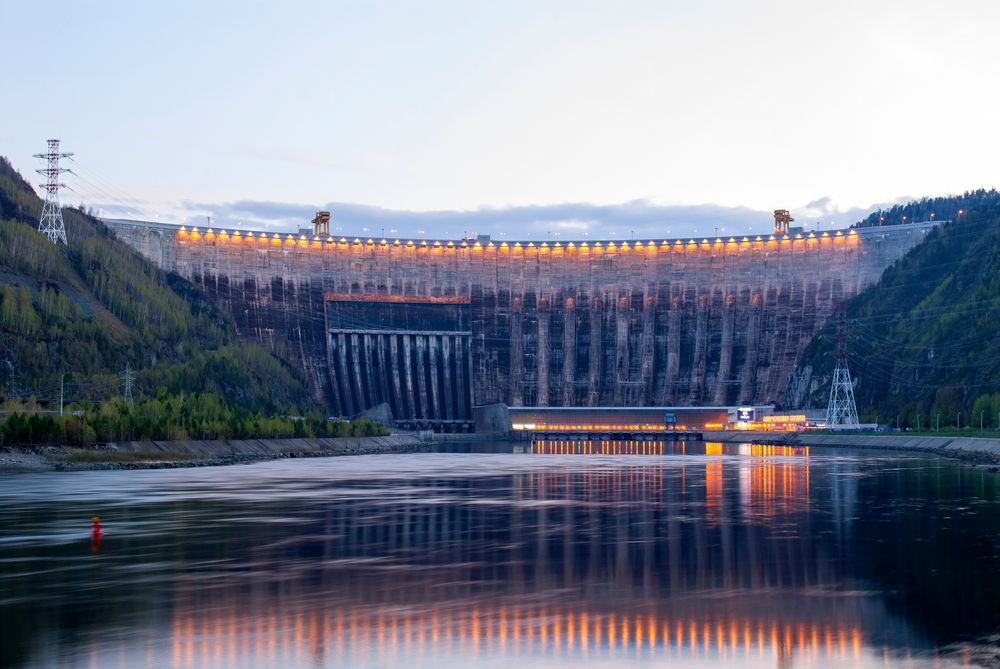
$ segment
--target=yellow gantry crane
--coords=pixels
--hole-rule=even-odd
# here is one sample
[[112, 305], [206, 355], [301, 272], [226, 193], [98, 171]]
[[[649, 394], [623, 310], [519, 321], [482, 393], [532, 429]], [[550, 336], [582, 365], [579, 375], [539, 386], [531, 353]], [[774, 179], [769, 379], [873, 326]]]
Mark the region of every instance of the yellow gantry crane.
[[328, 236], [329, 232], [330, 212], [326, 211], [318, 211], [312, 222], [315, 226], [315, 233], [317, 236], [324, 235]]
[[790, 215], [788, 210], [782, 210], [774, 210], [773, 214], [775, 219], [775, 234], [788, 234], [789, 230], [789, 224], [795, 220]]

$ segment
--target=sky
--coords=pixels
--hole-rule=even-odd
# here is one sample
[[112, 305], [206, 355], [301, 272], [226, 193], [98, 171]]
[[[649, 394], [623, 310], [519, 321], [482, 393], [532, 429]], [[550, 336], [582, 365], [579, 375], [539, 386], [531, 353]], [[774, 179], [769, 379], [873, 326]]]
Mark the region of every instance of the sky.
[[1000, 135], [994, 131], [1000, 94], [994, 66], [1000, 62], [1000, 2], [867, 1], [862, 2], [564, 1], [252, 2], [66, 2], [1, 0], [6, 66], [0, 76], [0, 152], [37, 186], [35, 154], [53, 137], [70, 153], [62, 202], [90, 206], [105, 216], [191, 224], [212, 219], [216, 227], [295, 229], [325, 208], [344, 234], [454, 238], [473, 232], [520, 238], [632, 238], [742, 233], [773, 228], [773, 209], [786, 208], [807, 228], [848, 225], [879, 205], [1000, 185]]

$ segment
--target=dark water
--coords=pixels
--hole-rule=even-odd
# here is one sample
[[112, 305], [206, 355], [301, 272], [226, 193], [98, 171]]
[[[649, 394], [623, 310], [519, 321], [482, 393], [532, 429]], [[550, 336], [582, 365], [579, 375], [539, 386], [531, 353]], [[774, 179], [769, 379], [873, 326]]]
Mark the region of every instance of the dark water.
[[[664, 447], [664, 454], [560, 454], [566, 445], [549, 446], [544, 454], [506, 444], [451, 446], [444, 452], [267, 462], [243, 466], [156, 471], [56, 473], [0, 476], [0, 666], [21, 667], [504, 667], [630, 666], [635, 664], [901, 667], [997, 664], [993, 635], [1000, 621], [1000, 481], [996, 475], [935, 457], [893, 453], [693, 444]], [[88, 533], [91, 515], [100, 515], [106, 532], [97, 546]], [[651, 450], [619, 445], [614, 451]]]

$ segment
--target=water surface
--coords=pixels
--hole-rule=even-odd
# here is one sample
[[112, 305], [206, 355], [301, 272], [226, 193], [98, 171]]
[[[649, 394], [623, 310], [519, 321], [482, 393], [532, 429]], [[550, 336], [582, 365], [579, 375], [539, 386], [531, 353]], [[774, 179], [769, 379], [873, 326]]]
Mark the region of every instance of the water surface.
[[[6, 475], [0, 480], [0, 665], [6, 667], [490, 667], [631, 666], [637, 664], [768, 666], [936, 666], [995, 663], [996, 648], [990, 637], [1000, 623], [1000, 483], [996, 475], [937, 457], [912, 454], [706, 444], [665, 445], [619, 444], [597, 454], [568, 454], [569, 444], [504, 444], [438, 446], [424, 453], [278, 461], [217, 468]], [[90, 516], [100, 515], [107, 533], [96, 543], [89, 534]]]

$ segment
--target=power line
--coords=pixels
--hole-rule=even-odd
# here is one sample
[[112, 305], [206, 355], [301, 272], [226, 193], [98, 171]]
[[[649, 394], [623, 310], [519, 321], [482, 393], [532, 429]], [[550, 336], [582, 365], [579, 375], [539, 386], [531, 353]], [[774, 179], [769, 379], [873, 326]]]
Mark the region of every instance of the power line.
[[75, 159], [71, 159], [77, 171], [70, 171], [85, 188], [82, 195], [97, 205], [100, 210], [106, 210], [103, 217], [109, 214], [114, 218], [116, 212], [120, 212], [120, 216], [124, 218], [126, 214], [141, 219], [160, 220], [160, 213], [152, 208], [152, 203], [155, 198], [147, 193], [144, 199], [140, 199], [103, 176], [95, 168], [84, 165]]
[[[158, 216], [159, 212], [147, 207], [147, 203], [151, 202], [150, 193], [145, 193], [146, 202], [142, 202], [127, 191], [117, 185], [122, 179], [111, 176], [105, 175], [96, 167], [82, 164], [75, 159], [71, 159], [75, 166], [90, 178], [85, 180], [90, 186], [100, 190], [117, 202], [124, 210], [136, 212], [141, 217], [150, 218], [154, 215]], [[83, 178], [79, 174], [73, 173], [79, 178]]]

